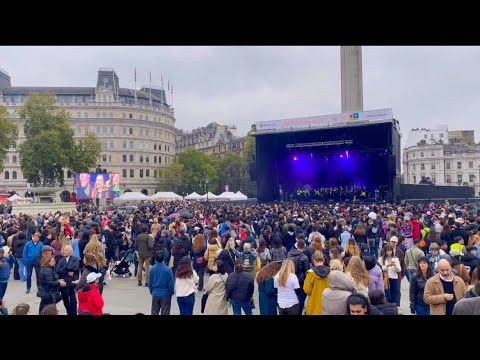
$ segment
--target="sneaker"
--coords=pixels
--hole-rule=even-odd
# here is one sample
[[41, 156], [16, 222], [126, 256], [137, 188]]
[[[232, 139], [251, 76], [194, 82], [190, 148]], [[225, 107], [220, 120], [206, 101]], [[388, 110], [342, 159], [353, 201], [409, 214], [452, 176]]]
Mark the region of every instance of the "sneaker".
[[26, 292], [26, 294], [29, 294], [30, 293], [30, 289], [27, 289]]
[[138, 281], [138, 286], [142, 286], [142, 282], [140, 281]]

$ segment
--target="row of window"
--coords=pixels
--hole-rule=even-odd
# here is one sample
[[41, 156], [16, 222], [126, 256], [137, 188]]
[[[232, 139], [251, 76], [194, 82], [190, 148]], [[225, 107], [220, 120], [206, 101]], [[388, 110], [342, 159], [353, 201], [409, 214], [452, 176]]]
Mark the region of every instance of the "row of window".
[[[145, 142], [140, 141], [138, 144], [138, 149], [141, 150], [150, 150], [150, 143], [148, 142], [143, 143]], [[162, 151], [162, 147], [161, 144], [154, 143], [153, 145], [153, 149], [154, 151], [159, 150], [157, 151]], [[171, 148], [170, 149], [170, 145], [164, 144], [164, 151], [166, 152], [170, 152]], [[127, 140], [123, 140], [122, 143], [122, 149], [127, 149], [127, 144]], [[134, 149], [134, 141], [129, 141], [128, 143], [129, 147], [128, 148], [130, 149]]]
[[[14, 155], [12, 157], [12, 163], [17, 163], [17, 157], [18, 156]], [[7, 155], [6, 154], [5, 161], [3, 162], [8, 163], [9, 163], [9, 156]]]
[[[420, 157], [425, 157], [424, 154], [424, 152], [420, 152]], [[412, 154], [413, 159], [414, 158], [416, 157], [416, 153], [414, 151]], [[434, 158], [435, 154], [432, 150], [431, 155], [432, 158], [433, 156]], [[408, 156], [407, 154], [407, 158], [408, 160]]]
[[[446, 162], [445, 165], [447, 170], [450, 170], [451, 168], [451, 164], [450, 162]], [[473, 169], [473, 161], [469, 161], [468, 163], [468, 167], [469, 169]], [[457, 162], [457, 169], [462, 169], [462, 162]], [[420, 165], [420, 170], [425, 170], [425, 165], [426, 164], [422, 163]], [[435, 170], [436, 168], [435, 164], [431, 164], [431, 170]], [[415, 170], [416, 170], [416, 164], [412, 164], [412, 169]]]
[[[462, 184], [463, 182], [463, 176], [462, 174], [458, 174], [456, 178], [456, 182], [459, 184]], [[473, 174], [469, 174], [469, 183], [474, 183], [475, 181], [475, 175]], [[452, 180], [451, 175], [446, 175], [446, 180], [445, 178], [446, 183], [452, 183]], [[433, 173], [430, 177], [433, 183], [436, 183], [436, 175], [434, 174]], [[414, 175], [413, 178], [413, 183], [415, 184], [417, 183], [416, 179], [418, 178]]]
[[[441, 138], [445, 137], [444, 136], [444, 133], [440, 133], [439, 136]], [[434, 134], [430, 134], [430, 138], [432, 139], [434, 138]], [[428, 137], [428, 136], [426, 133], [424, 136], [424, 139], [427, 139]]]
[[[148, 121], [152, 118], [154, 122], [164, 123], [168, 125], [174, 125], [172, 120], [170, 119], [163, 119], [162, 117], [158, 116], [153, 116], [153, 117], [146, 114], [140, 114], [138, 119]], [[96, 119], [105, 118], [113, 119], [114, 117], [114, 113], [112, 112], [106, 113], [108, 112], [97, 112], [96, 115]], [[122, 113], [122, 119], [135, 119], [134, 114], [130, 113]], [[76, 118], [78, 118], [78, 119], [82, 118], [82, 112], [78, 111], [76, 114]], [[88, 119], [89, 117], [89, 113], [87, 112], [83, 112], [83, 118]], [[70, 117], [74, 118], [73, 117], [73, 113], [70, 113]]]
[[[162, 156], [153, 156], [153, 163], [156, 164], [167, 164], [169, 163], [168, 158], [167, 156], [163, 157], [163, 163], [162, 160]], [[127, 156], [127, 154], [123, 154], [122, 157], [122, 162], [125, 163], [130, 162], [130, 163], [135, 161], [135, 157], [132, 153]], [[141, 163], [145, 162], [146, 163], [150, 163], [150, 156], [148, 155], [139, 155], [139, 162]], [[102, 162], [112, 162], [112, 155], [102, 154], [101, 157]]]
[[[139, 169], [139, 178], [145, 178], [143, 177], [149, 178], [150, 176], [150, 169]], [[129, 169], [128, 173], [130, 178], [134, 178], [135, 176], [135, 169]], [[122, 169], [122, 176], [123, 178], [127, 178], [127, 169]], [[156, 179], [157, 175], [157, 170], [154, 170], [154, 176]]]
[[[4, 175], [4, 179], [7, 180], [11, 179], [10, 178], [10, 174], [9, 171], [5, 171]], [[17, 171], [13, 171], [12, 174], [12, 179], [15, 180], [17, 179]]]
[[[115, 131], [113, 126], [108, 127], [106, 126], [100, 127], [102, 126], [96, 126], [96, 135], [114, 135]], [[139, 128], [139, 136], [149, 136], [150, 132], [148, 128]], [[122, 132], [123, 135], [133, 135], [133, 128], [123, 127]], [[82, 135], [82, 131], [85, 135], [89, 128], [83, 128], [77, 125], [77, 135]], [[154, 128], [153, 136], [161, 138], [163, 135], [163, 131]], [[166, 132], [166, 137], [169, 139], [174, 138], [170, 133]]]

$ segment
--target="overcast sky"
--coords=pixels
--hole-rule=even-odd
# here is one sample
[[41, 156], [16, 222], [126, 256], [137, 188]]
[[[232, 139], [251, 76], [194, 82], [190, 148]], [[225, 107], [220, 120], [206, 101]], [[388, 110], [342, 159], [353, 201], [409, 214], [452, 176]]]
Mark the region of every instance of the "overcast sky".
[[[121, 87], [134, 88], [134, 68], [137, 68], [137, 89], [149, 82], [149, 72], [152, 72], [152, 85], [159, 85], [162, 73], [166, 87], [168, 78], [174, 85], [173, 103], [175, 110], [177, 127], [188, 130], [214, 122], [236, 125], [241, 135], [246, 134], [251, 124], [257, 121], [340, 113], [340, 47], [187, 47], [0, 47], [0, 67], [10, 73], [13, 86], [95, 86], [98, 67], [113, 67], [119, 77]], [[413, 127], [432, 128], [446, 123], [450, 130], [473, 129], [477, 131], [478, 106], [480, 98], [480, 47], [363, 47], [364, 110], [391, 108], [400, 123], [404, 144], [409, 130]]]

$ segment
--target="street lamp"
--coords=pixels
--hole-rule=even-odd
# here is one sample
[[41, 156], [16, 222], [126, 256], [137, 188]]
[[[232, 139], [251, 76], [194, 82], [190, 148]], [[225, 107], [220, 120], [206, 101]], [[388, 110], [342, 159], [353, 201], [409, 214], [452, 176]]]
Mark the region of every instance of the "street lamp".
[[205, 184], [206, 188], [207, 200], [207, 206], [208, 204], [208, 184], [209, 182], [208, 175], [205, 175]]

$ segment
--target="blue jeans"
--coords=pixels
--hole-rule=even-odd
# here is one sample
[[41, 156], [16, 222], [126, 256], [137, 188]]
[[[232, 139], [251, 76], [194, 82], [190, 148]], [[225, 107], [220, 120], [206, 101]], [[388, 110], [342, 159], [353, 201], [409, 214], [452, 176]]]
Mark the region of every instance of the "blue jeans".
[[4, 295], [5, 295], [8, 284], [8, 280], [7, 282], [0, 282], [0, 299], [3, 299]]
[[[27, 272], [26, 279], [27, 285], [27, 289], [31, 289], [31, 280], [33, 272], [34, 266], [33, 264], [28, 264], [27, 262], [26, 266]], [[37, 280], [37, 284], [38, 285], [39, 274], [39, 272], [37, 272], [37, 268], [35, 268], [35, 271]]]
[[250, 301], [243, 302], [239, 302], [233, 299], [231, 299], [232, 306], [234, 315], [241, 315], [241, 314], [242, 307], [245, 313], [245, 315], [253, 315]]
[[385, 289], [385, 294], [388, 302], [391, 303], [396, 303], [397, 308], [398, 307], [400, 303], [400, 294], [399, 281], [400, 280], [396, 279], [389, 278], [389, 289]]
[[177, 302], [179, 307], [180, 313], [180, 315], [193, 315], [193, 311], [195, 300], [195, 293], [193, 293], [188, 296], [184, 297], [177, 297]]
[[19, 267], [19, 274], [21, 282], [26, 280], [25, 269], [25, 264], [23, 260], [23, 258], [17, 258], [17, 262]]
[[423, 315], [430, 315], [430, 306], [428, 305], [415, 305], [416, 314], [420, 316]]

